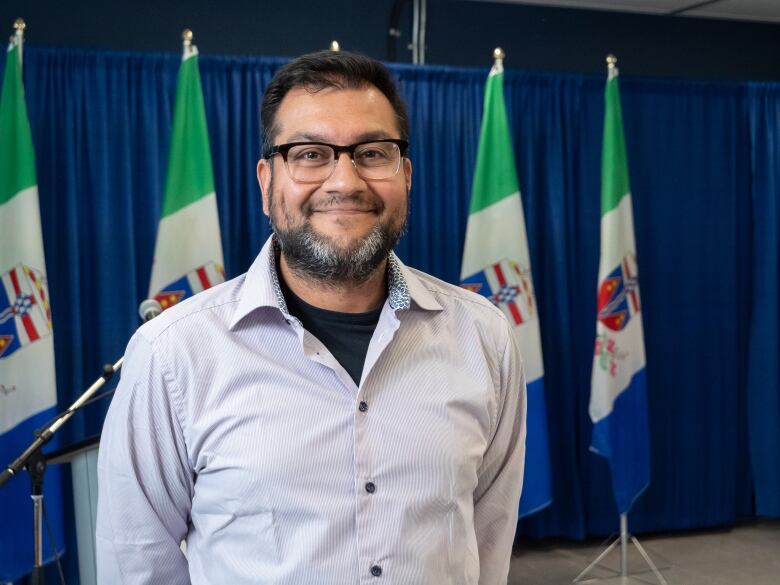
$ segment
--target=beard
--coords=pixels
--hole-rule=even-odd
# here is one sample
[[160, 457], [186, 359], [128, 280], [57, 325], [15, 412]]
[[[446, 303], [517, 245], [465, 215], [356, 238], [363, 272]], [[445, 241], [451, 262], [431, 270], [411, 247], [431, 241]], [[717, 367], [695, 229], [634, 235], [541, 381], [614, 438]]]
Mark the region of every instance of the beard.
[[[271, 227], [289, 268], [304, 279], [313, 280], [322, 285], [362, 284], [367, 281], [387, 258], [405, 230], [407, 222], [406, 215], [399, 221], [397, 215], [376, 223], [366, 235], [345, 245], [330, 237], [316, 231], [309, 220], [315, 211], [309, 202], [302, 207], [302, 219], [296, 220], [283, 210], [278, 209], [273, 196], [273, 186], [271, 182], [269, 202]], [[385, 207], [380, 200], [371, 203], [379, 216]], [[278, 213], [284, 214], [284, 227], [277, 221]], [[364, 199], [356, 196], [351, 198], [354, 202], [363, 203]]]

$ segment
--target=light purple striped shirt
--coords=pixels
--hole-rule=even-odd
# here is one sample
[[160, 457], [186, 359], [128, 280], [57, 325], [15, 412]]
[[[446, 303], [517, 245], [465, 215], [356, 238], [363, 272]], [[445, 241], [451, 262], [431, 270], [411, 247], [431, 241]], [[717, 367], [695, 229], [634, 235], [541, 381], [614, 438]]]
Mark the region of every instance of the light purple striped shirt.
[[[97, 537], [98, 582], [104, 584], [433, 585], [506, 584], [523, 473], [525, 430], [525, 389], [521, 357], [504, 315], [482, 297], [404, 266], [393, 254], [388, 265], [388, 297], [371, 340], [359, 387], [320, 342], [289, 315], [278, 285], [271, 238], [247, 273], [173, 307], [140, 329], [129, 343], [121, 381], [105, 422], [100, 450]], [[187, 557], [180, 550], [181, 540], [187, 541]]]

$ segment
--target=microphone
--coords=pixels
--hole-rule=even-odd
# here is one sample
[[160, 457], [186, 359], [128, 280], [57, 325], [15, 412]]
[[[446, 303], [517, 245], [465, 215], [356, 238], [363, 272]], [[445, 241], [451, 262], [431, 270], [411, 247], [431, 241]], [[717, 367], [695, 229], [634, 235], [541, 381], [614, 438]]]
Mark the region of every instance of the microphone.
[[154, 299], [146, 299], [140, 303], [138, 311], [140, 317], [144, 323], [158, 316], [162, 312], [162, 308], [159, 302]]
[[6, 483], [14, 476], [14, 472], [9, 468], [4, 469], [1, 474], [0, 472], [0, 486], [4, 485]]

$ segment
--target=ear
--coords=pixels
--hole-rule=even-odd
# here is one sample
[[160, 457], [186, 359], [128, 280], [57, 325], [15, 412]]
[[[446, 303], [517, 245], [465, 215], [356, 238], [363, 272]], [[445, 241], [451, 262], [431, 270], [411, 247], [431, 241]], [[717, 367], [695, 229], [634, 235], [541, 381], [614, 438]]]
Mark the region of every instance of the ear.
[[412, 163], [410, 159], [404, 157], [403, 163], [403, 167], [406, 184], [407, 192], [411, 192], [412, 180]]
[[259, 160], [257, 167], [257, 178], [261, 190], [263, 207], [263, 211], [266, 216], [270, 216], [270, 201], [271, 177], [272, 171], [270, 166], [271, 162], [267, 159], [263, 158]]

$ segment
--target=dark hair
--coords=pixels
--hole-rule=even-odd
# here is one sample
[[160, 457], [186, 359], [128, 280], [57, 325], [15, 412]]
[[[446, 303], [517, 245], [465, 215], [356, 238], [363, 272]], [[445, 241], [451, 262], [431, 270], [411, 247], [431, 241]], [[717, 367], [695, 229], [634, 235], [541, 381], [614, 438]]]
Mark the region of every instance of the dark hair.
[[405, 104], [388, 69], [379, 61], [357, 53], [327, 50], [306, 54], [295, 59], [278, 70], [267, 87], [263, 97], [261, 112], [261, 120], [264, 131], [263, 144], [263, 156], [267, 155], [273, 145], [278, 129], [276, 125], [276, 113], [284, 97], [291, 89], [302, 87], [311, 92], [316, 92], [326, 88], [355, 89], [373, 85], [388, 99], [395, 112], [402, 140], [408, 140], [408, 118]]

